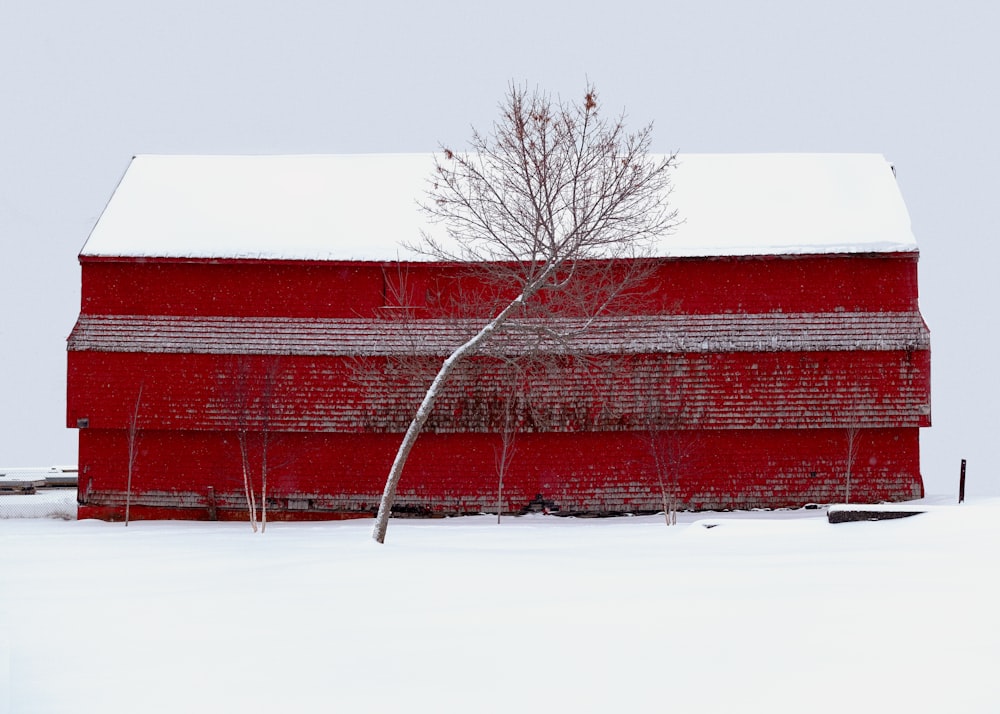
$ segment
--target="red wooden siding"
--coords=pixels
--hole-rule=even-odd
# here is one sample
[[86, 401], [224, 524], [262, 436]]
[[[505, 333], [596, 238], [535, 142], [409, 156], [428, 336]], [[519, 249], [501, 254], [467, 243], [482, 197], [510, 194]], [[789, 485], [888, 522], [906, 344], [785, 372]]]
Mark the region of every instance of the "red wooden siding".
[[[563, 365], [561, 382], [554, 384], [543, 374], [528, 378], [518, 416], [522, 431], [606, 431], [663, 428], [681, 423], [685, 428], [840, 428], [854, 423], [868, 427], [915, 427], [929, 425], [928, 352], [807, 352], [643, 355], [611, 364], [609, 374], [596, 367]], [[431, 373], [392, 375], [393, 367], [378, 359], [357, 366], [328, 358], [284, 358], [278, 365], [273, 391], [266, 405], [260, 393], [269, 364], [265, 357], [248, 361], [245, 368], [209, 355], [71, 352], [69, 376], [79, 391], [70, 397], [69, 420], [73, 426], [82, 418], [94, 429], [126, 429], [142, 385], [141, 425], [149, 429], [233, 430], [240, 387], [233, 373], [244, 368], [253, 387], [252, 422], [269, 409], [270, 428], [276, 431], [404, 432], [430, 380]], [[491, 410], [505, 386], [501, 370], [480, 362], [458, 375], [444, 391], [427, 426], [431, 432], [497, 431], [501, 414]]]
[[[82, 314], [261, 316], [317, 318], [347, 318], [370, 317], [374, 309], [399, 303], [400, 292], [409, 304], [425, 304], [429, 298], [442, 300], [470, 289], [461, 279], [467, 269], [461, 266], [408, 262], [404, 268], [380, 263], [267, 261], [237, 260], [230, 261], [83, 258]], [[917, 255], [912, 253], [890, 254], [678, 259], [661, 261], [650, 281], [654, 299], [641, 307], [653, 313], [701, 314], [791, 312], [907, 312], [917, 310]]]
[[[690, 509], [773, 508], [844, 500], [846, 433], [841, 429], [785, 430], [700, 430], [689, 443], [677, 477], [679, 500]], [[511, 471], [504, 477], [503, 508], [516, 513], [539, 496], [565, 513], [653, 512], [661, 508], [660, 492], [646, 433], [618, 432], [597, 435], [586, 433], [518, 434]], [[270, 518], [325, 518], [373, 513], [399, 439], [396, 434], [290, 434], [275, 439], [269, 454]], [[152, 431], [142, 433], [133, 481], [132, 513], [139, 517], [209, 518], [210, 486], [216, 497], [216, 518], [245, 519], [239, 452], [234, 433]], [[398, 494], [403, 507], [419, 513], [456, 514], [495, 510], [497, 499], [495, 454], [500, 438], [495, 434], [424, 434], [416, 445]], [[853, 502], [872, 502], [921, 497], [916, 430], [865, 429], [854, 464], [851, 491]], [[125, 433], [115, 430], [82, 430], [81, 439], [81, 517], [120, 518], [124, 508], [120, 454], [126, 452]]]
[[[881, 254], [660, 260], [650, 281], [650, 298], [632, 304], [571, 345], [572, 357], [547, 348], [533, 370], [520, 378], [513, 418], [517, 425], [517, 453], [505, 482], [504, 509], [520, 511], [539, 496], [566, 512], [633, 512], [659, 509], [661, 494], [649, 435], [683, 444], [683, 457], [672, 464], [682, 503], [691, 508], [782, 507], [843, 499], [847, 428], [861, 428], [860, 451], [852, 464], [852, 500], [896, 500], [920, 496], [918, 428], [930, 424], [930, 340], [917, 306], [916, 254]], [[395, 447], [439, 361], [476, 323], [429, 318], [430, 308], [477, 289], [462, 267], [450, 265], [269, 261], [83, 259], [82, 314], [69, 340], [67, 424], [80, 429], [80, 517], [118, 518], [123, 513], [128, 429], [142, 388], [132, 510], [134, 517], [241, 518], [242, 478], [235, 430], [271, 433], [269, 488], [273, 518], [317, 518], [372, 513]], [[512, 377], [489, 353], [472, 361], [443, 394], [399, 486], [401, 507], [423, 513], [464, 513], [496, 508], [496, 456]], [[384, 319], [397, 307], [418, 308], [415, 320]], [[516, 353], [524, 344], [513, 337], [493, 349]]]

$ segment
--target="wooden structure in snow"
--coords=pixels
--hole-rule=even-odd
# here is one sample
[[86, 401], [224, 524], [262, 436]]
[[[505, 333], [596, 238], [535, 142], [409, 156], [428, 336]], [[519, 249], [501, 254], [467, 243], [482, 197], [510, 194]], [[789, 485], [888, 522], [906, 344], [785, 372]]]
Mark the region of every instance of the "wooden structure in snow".
[[[562, 354], [551, 354], [515, 379], [496, 355], [480, 355], [447, 387], [410, 459], [397, 496], [401, 513], [452, 514], [495, 511], [498, 500], [498, 458], [506, 433], [514, 442], [499, 499], [506, 513], [538, 507], [593, 514], [657, 511], [669, 493], [686, 509], [718, 509], [798, 506], [810, 502], [903, 500], [922, 496], [918, 429], [930, 424], [929, 335], [918, 309], [917, 250], [889, 164], [873, 155], [682, 156], [671, 200], [684, 223], [664, 242], [641, 303], [605, 319]], [[122, 518], [132, 444], [131, 518], [245, 518], [244, 453], [258, 490], [266, 462], [270, 519], [333, 518], [373, 514], [398, 442], [427, 384], [427, 374], [477, 322], [443, 317], [434, 310], [470, 289], [466, 266], [428, 262], [397, 247], [421, 228], [414, 204], [431, 163], [428, 156], [136, 157], [82, 251], [82, 311], [68, 342], [68, 427], [80, 429], [79, 517]]]

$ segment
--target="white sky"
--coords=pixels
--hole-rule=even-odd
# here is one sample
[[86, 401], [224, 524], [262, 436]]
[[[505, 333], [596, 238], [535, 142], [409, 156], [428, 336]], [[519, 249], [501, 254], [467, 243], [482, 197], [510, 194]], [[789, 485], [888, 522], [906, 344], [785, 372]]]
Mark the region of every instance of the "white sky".
[[881, 152], [894, 164], [921, 251], [921, 306], [932, 331], [934, 428], [922, 431], [924, 477], [931, 493], [955, 492], [960, 458], [969, 458], [970, 493], [1000, 493], [1000, 458], [993, 443], [1000, 426], [1000, 381], [994, 378], [997, 241], [996, 167], [1000, 161], [998, 86], [1000, 6], [985, 0], [918, 4], [901, 0], [749, 3], [700, 1], [599, 3], [514, 1], [487, 8], [468, 2], [193, 2], [9, 0], [0, 5], [0, 66], [4, 67], [0, 142], [0, 465], [43, 465], [75, 461], [75, 432], [64, 429], [65, 341], [79, 309], [79, 272], [76, 256], [133, 154], [396, 153], [431, 151], [441, 142], [460, 147], [473, 125], [486, 128], [510, 79], [566, 94], [579, 92], [587, 77], [596, 84], [609, 113], [625, 108], [634, 125], [655, 121], [654, 150], [696, 153], [791, 152]]

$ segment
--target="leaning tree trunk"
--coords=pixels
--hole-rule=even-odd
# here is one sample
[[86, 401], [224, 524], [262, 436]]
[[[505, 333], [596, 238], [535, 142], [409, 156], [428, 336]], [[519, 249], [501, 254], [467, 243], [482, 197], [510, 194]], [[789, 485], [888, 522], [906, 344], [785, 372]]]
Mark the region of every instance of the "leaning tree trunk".
[[557, 263], [550, 263], [539, 274], [526, 289], [474, 336], [455, 350], [443, 363], [408, 428], [389, 472], [380, 503], [373, 532], [373, 539], [380, 543], [384, 543], [386, 532], [398, 485], [404, 466], [413, 447], [436, 402], [442, 387], [450, 375], [462, 360], [471, 355], [501, 328], [508, 318], [521, 308], [530, 296], [537, 292], [557, 267]]

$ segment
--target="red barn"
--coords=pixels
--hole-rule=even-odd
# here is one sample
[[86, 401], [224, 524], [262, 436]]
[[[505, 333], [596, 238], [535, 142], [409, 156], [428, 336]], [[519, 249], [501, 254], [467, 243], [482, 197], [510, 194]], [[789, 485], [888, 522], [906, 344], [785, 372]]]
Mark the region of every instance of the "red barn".
[[[496, 355], [479, 357], [446, 389], [411, 457], [400, 485], [397, 508], [403, 513], [450, 514], [551, 508], [567, 514], [659, 511], [668, 495], [690, 510], [799, 506], [811, 502], [903, 500], [922, 496], [918, 429], [930, 424], [929, 335], [918, 308], [917, 249], [891, 166], [878, 155], [681, 155], [670, 199], [683, 223], [664, 242], [648, 285], [650, 296], [578, 339], [572, 355], [551, 355], [543, 368], [522, 372], [515, 382]], [[374, 513], [396, 448], [427, 382], [425, 368], [439, 363], [470, 323], [438, 317], [432, 307], [471, 288], [465, 266], [428, 262], [399, 246], [418, 237], [422, 222], [416, 206], [431, 165], [429, 156], [135, 157], [82, 251], [82, 310], [68, 342], [68, 427], [79, 429], [79, 517], [123, 518], [127, 492], [132, 518], [246, 518], [246, 476], [271, 519], [336, 518]]]

